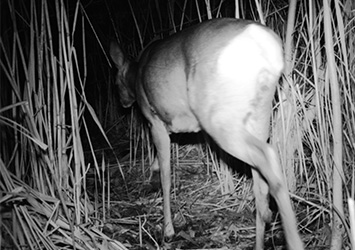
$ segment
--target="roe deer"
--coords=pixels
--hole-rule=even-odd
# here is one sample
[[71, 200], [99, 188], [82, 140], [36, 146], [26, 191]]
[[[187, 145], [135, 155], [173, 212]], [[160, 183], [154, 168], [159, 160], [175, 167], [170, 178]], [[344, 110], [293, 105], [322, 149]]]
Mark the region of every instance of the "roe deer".
[[202, 129], [210, 135], [224, 151], [252, 166], [257, 215], [256, 224], [256, 249], [264, 249], [264, 240], [265, 222], [269, 221], [271, 214], [268, 204], [268, 192], [275, 198], [280, 212], [288, 248], [298, 250], [303, 248], [303, 244], [298, 234], [297, 224], [276, 152], [267, 142], [269, 132], [272, 101], [277, 83], [284, 66], [283, 52], [280, 38], [272, 31], [263, 25], [250, 21], [227, 18], [209, 20], [175, 34], [163, 40], [154, 43], [145, 50], [137, 64], [127, 60], [117, 43], [111, 43], [110, 53], [113, 61], [118, 70], [116, 81], [120, 91], [120, 100], [123, 107], [130, 107], [136, 100], [142, 112], [148, 121], [153, 141], [156, 148], [156, 156], [151, 167], [153, 171], [159, 170], [163, 189], [164, 235], [169, 238], [174, 235], [170, 204], [171, 173], [170, 164], [170, 133], [196, 132]]

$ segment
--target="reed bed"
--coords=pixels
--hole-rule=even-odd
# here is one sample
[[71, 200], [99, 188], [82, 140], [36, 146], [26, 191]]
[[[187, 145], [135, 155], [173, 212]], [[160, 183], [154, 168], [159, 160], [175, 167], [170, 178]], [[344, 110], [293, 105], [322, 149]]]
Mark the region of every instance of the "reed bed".
[[[231, 17], [250, 19], [264, 23], [279, 34], [284, 44], [286, 67], [275, 97], [270, 142], [277, 148], [298, 219], [301, 236], [307, 249], [355, 249], [354, 174], [354, 100], [354, 4], [352, 0], [246, 1], [201, 0], [149, 1], [38, 1], [34, 0], [20, 1], [7, 0], [0, 3], [0, 207], [1, 249], [144, 249], [155, 249], [161, 246], [162, 203], [159, 194], [148, 192], [149, 165], [153, 159], [154, 153], [144, 121], [137, 109], [127, 110], [120, 108], [110, 63], [107, 54], [109, 42], [113, 39], [118, 40], [130, 56], [137, 57], [142, 49], [154, 40], [166, 37], [184, 28], [210, 18]], [[249, 169], [225, 155], [207, 138], [197, 136], [195, 147], [176, 136], [172, 149], [174, 172], [173, 200], [178, 212], [174, 222], [181, 230], [180, 243], [171, 244], [178, 248], [247, 248], [253, 245], [253, 220], [248, 218], [254, 209], [250, 180], [231, 166], [237, 164], [241, 170]], [[284, 243], [274, 243], [282, 237], [278, 217], [276, 212], [266, 237], [267, 247], [273, 248]]]

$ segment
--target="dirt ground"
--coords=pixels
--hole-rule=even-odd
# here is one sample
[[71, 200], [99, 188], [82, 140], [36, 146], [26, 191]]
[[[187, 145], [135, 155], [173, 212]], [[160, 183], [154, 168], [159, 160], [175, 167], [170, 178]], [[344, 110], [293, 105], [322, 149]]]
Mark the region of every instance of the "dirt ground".
[[[136, 155], [137, 159], [133, 163], [129, 153], [129, 140], [123, 139], [125, 135], [108, 135], [116, 152], [116, 156], [101, 152], [101, 156], [105, 155], [105, 162], [109, 162], [110, 178], [109, 198], [103, 196], [102, 187], [94, 184], [95, 180], [94, 174], [88, 175], [88, 189], [93, 201], [99, 203], [104, 199], [110, 204], [105, 211], [100, 211], [105, 219], [104, 225], [104, 232], [110, 237], [117, 240], [126, 245], [128, 249], [248, 249], [253, 249], [255, 242], [255, 205], [252, 190], [252, 182], [248, 174], [234, 173], [233, 178], [234, 191], [222, 195], [222, 190], [225, 190], [221, 175], [212, 167], [211, 159], [206, 156], [206, 147], [202, 144], [192, 145], [188, 143], [183, 143], [172, 153], [172, 190], [171, 194], [172, 204], [172, 214], [175, 231], [175, 236], [171, 239], [164, 239], [162, 234], [163, 230], [163, 213], [162, 192], [159, 184], [149, 182], [149, 158], [137, 150]], [[302, 222], [302, 218], [307, 218], [307, 212], [298, 207], [302, 212], [296, 212], [299, 221], [305, 225], [304, 231], [309, 233], [301, 236], [304, 242], [313, 242], [313, 249], [329, 249], [330, 228], [325, 224]], [[265, 242], [265, 249], [286, 249], [284, 237], [280, 219], [277, 212], [277, 208], [271, 200], [270, 207], [274, 211], [272, 222], [266, 227]], [[117, 140], [121, 143], [114, 144]], [[101, 140], [95, 140], [96, 144]]]

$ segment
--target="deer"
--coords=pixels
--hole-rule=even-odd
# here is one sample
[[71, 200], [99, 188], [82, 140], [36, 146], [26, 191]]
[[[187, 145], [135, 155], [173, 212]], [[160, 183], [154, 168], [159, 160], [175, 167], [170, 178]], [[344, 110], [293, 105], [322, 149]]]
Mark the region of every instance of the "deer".
[[110, 44], [110, 55], [117, 70], [115, 83], [118, 87], [120, 103], [123, 107], [130, 108], [135, 101], [147, 121], [156, 153], [150, 170], [154, 172], [160, 171], [160, 176], [163, 196], [164, 236], [170, 238], [175, 234], [172, 219], [170, 194], [171, 188], [170, 133], [189, 133], [203, 131], [213, 138], [219, 147], [231, 155], [250, 165], [252, 169], [253, 189], [256, 205], [256, 236], [255, 249], [264, 249], [265, 223], [269, 222], [272, 214], [269, 205], [269, 194], [273, 196], [279, 209], [288, 249], [297, 250], [304, 249], [297, 227], [297, 223], [276, 150], [268, 142], [273, 98], [284, 67], [284, 60], [281, 40], [270, 28], [253, 21], [231, 18], [220, 18], [206, 21], [178, 32], [166, 38], [153, 43], [144, 50], [137, 63], [128, 59], [116, 41]]

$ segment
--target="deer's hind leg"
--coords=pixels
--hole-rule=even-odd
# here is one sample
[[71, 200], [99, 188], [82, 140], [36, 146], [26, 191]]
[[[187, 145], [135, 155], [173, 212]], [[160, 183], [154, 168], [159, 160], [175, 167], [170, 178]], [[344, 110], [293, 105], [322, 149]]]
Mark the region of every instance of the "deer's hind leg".
[[256, 169], [252, 168], [253, 182], [253, 190], [255, 198], [256, 208], [256, 238], [255, 249], [263, 249], [264, 246], [265, 224], [270, 222], [272, 213], [269, 208], [269, 187], [268, 185]]

